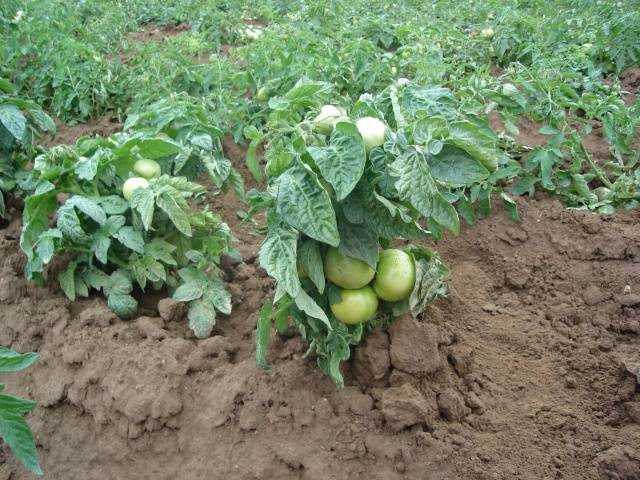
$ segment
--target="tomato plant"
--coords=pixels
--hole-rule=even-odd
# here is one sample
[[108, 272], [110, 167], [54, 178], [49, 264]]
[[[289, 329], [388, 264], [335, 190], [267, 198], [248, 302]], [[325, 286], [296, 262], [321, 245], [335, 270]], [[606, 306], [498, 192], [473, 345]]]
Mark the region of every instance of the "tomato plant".
[[55, 125], [49, 116], [45, 113], [35, 104], [19, 98], [12, 94], [14, 86], [0, 77], [0, 218], [6, 215], [4, 194], [11, 192], [25, 180], [27, 176], [24, 168], [35, 148], [34, 140], [44, 132], [55, 134]]
[[[129, 131], [106, 138], [82, 138], [73, 146], [54, 147], [35, 158], [32, 176], [36, 191], [26, 200], [20, 245], [28, 258], [25, 274], [29, 280], [44, 281], [45, 267], [56, 255], [72, 254], [72, 261], [58, 276], [61, 287], [70, 299], [88, 295], [91, 289], [102, 291], [107, 298], [108, 305], [118, 316], [131, 317], [138, 307], [133, 285], [140, 289], [167, 287], [176, 300], [189, 303], [189, 325], [198, 337], [208, 336], [215, 323], [216, 313], [230, 314], [231, 305], [230, 296], [219, 277], [218, 262], [222, 254], [237, 255], [231, 244], [233, 237], [227, 225], [206, 208], [195, 208], [194, 203], [205, 189], [184, 177], [165, 175], [149, 180], [130, 176], [137, 157], [156, 160], [170, 171], [184, 158], [193, 161], [194, 152], [175, 134], [175, 140], [166, 135], [157, 135], [147, 131], [134, 131], [130, 122]], [[50, 227], [52, 217], [56, 222]]]
[[[38, 462], [35, 441], [31, 429], [24, 419], [24, 415], [32, 411], [37, 406], [35, 402], [11, 396], [5, 393], [0, 393], [0, 438], [5, 442], [21, 463], [33, 473], [37, 475], [44, 475]], [[27, 353], [21, 354], [0, 346], [0, 373], [20, 372], [32, 365], [39, 358], [37, 353]], [[4, 390], [4, 385], [0, 384], [0, 392]]]
[[[494, 134], [487, 127], [451, 112], [452, 95], [444, 88], [426, 89], [405, 85], [400, 91], [394, 85], [376, 97], [366, 95], [353, 105], [348, 118], [337, 122], [329, 138], [317, 135], [303, 123], [291, 129], [288, 137], [282, 136], [272, 148], [284, 148], [288, 156], [276, 166], [268, 167], [269, 187], [267, 192], [250, 191], [249, 198], [255, 209], [267, 209], [268, 226], [260, 254], [261, 265], [276, 281], [275, 310], [264, 307], [258, 330], [259, 355], [264, 355], [271, 317], [280, 331], [284, 326], [288, 314], [318, 360], [318, 365], [340, 385], [342, 380], [338, 364], [350, 357], [350, 347], [374, 328], [387, 326], [398, 316], [406, 312], [416, 315], [430, 302], [446, 291], [442, 280], [447, 271], [436, 253], [413, 244], [395, 255], [410, 262], [388, 264], [389, 252], [380, 255], [380, 249], [396, 239], [415, 240], [441, 234], [441, 229], [459, 232], [459, 208], [467, 214], [474, 206], [459, 203], [467, 189], [498, 188], [491, 181], [500, 154]], [[346, 317], [341, 298], [352, 299], [359, 297], [338, 287], [361, 288], [369, 282], [376, 267], [379, 275], [399, 275], [403, 283], [395, 292], [384, 281], [377, 281], [383, 296], [386, 288], [391, 292], [370, 321], [364, 322], [369, 316], [366, 308], [353, 318]], [[362, 118], [374, 118], [384, 125], [384, 142], [367, 150], [356, 121]], [[298, 264], [308, 277], [298, 276]], [[332, 196], [322, 182], [332, 186]], [[364, 291], [374, 293], [369, 286]], [[264, 356], [258, 360], [264, 366]]]

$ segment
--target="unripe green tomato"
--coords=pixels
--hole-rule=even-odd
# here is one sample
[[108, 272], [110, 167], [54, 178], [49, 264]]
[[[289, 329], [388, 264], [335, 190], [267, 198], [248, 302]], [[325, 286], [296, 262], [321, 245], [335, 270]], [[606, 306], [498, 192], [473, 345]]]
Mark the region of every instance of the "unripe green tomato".
[[414, 288], [416, 279], [415, 263], [413, 257], [402, 250], [394, 249], [389, 249], [381, 252], [377, 268], [377, 272], [373, 284], [373, 288], [378, 297], [386, 301], [393, 302], [399, 301], [409, 297]]
[[510, 83], [507, 83], [502, 86], [502, 93], [507, 96], [511, 97], [516, 95], [518, 94], [518, 90], [514, 85]]
[[156, 161], [152, 160], [143, 159], [135, 162], [133, 168], [133, 172], [138, 175], [148, 180], [160, 177], [161, 173], [161, 167]]
[[358, 289], [370, 283], [376, 273], [367, 263], [360, 260], [342, 255], [336, 247], [330, 247], [326, 254], [324, 261], [324, 269], [326, 277], [334, 284], [341, 287], [349, 289]]
[[482, 38], [489, 39], [493, 38], [493, 37], [495, 34], [494, 30], [492, 28], [488, 28], [486, 29], [482, 29], [480, 34]]
[[611, 191], [609, 188], [605, 187], [599, 187], [595, 189], [594, 188], [593, 193], [595, 193], [598, 198], [599, 202], [609, 198], [611, 195]]
[[330, 308], [336, 318], [341, 322], [350, 325], [356, 325], [370, 320], [376, 313], [378, 306], [378, 299], [373, 290], [369, 285], [358, 289], [340, 289], [341, 300], [339, 303], [331, 304]]
[[262, 87], [260, 88], [259, 88], [255, 96], [256, 100], [261, 101], [259, 102], [264, 102], [268, 101], [270, 97], [268, 89], [266, 87]]
[[386, 125], [380, 120], [373, 117], [363, 117], [356, 122], [356, 126], [363, 139], [367, 153], [373, 148], [384, 144], [385, 134]]
[[128, 179], [124, 182], [123, 189], [123, 195], [126, 200], [130, 201], [132, 197], [134, 191], [140, 188], [146, 188], [150, 185], [147, 179], [140, 177], [133, 177]]
[[322, 134], [327, 135], [331, 134], [336, 123], [345, 117], [345, 113], [337, 107], [333, 105], [325, 105], [321, 108], [320, 112], [313, 121], [316, 130]]

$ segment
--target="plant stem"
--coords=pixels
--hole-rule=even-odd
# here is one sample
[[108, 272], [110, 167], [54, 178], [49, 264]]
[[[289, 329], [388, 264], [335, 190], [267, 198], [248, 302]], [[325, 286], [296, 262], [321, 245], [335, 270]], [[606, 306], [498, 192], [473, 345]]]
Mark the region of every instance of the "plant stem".
[[580, 146], [584, 154], [587, 161], [601, 182], [609, 189], [613, 188], [613, 185], [602, 170], [598, 166], [593, 160], [589, 154], [582, 140], [580, 142]]

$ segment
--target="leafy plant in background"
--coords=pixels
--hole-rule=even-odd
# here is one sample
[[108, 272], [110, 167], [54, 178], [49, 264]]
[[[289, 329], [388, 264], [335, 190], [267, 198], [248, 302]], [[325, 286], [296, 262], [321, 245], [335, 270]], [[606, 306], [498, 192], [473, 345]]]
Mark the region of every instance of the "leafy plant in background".
[[[340, 363], [350, 357], [350, 345], [355, 345], [374, 328], [387, 326], [398, 316], [407, 312], [418, 316], [428, 303], [447, 292], [442, 282], [447, 270], [435, 252], [412, 244], [404, 249], [415, 261], [416, 281], [410, 297], [398, 302], [383, 302], [372, 321], [350, 325], [340, 322], [329, 307], [340, 302], [340, 290], [325, 278], [327, 252], [334, 246], [344, 256], [364, 262], [375, 271], [380, 249], [398, 240], [414, 240], [436, 235], [445, 229], [457, 234], [460, 228], [458, 212], [467, 219], [471, 217], [473, 206], [464, 194], [469, 189], [483, 207], [492, 189], [491, 176], [497, 171], [499, 154], [496, 135], [488, 128], [456, 114], [451, 92], [443, 88], [421, 89], [405, 82], [400, 88], [394, 85], [377, 96], [365, 95], [351, 107], [348, 117], [337, 119], [329, 137], [312, 121], [304, 121], [270, 148], [280, 149], [267, 165], [268, 191], [248, 193], [254, 211], [266, 208], [268, 222], [265, 239], [260, 252], [260, 264], [276, 281], [275, 310], [268, 303], [262, 310], [258, 326], [257, 351], [259, 365], [266, 366], [265, 354], [272, 318], [278, 331], [286, 330], [289, 315], [302, 337], [310, 344], [308, 354], [315, 355], [321, 369], [341, 386]], [[296, 107], [291, 92], [282, 97], [271, 99], [270, 105]], [[298, 92], [306, 86], [320, 92], [315, 82], [302, 81], [291, 91]], [[509, 205], [516, 205], [504, 193]]]
[[[35, 408], [36, 402], [19, 398], [3, 393], [4, 385], [0, 384], [0, 437], [9, 447], [19, 461], [34, 474], [43, 476], [43, 472], [38, 462], [36, 446], [31, 429], [23, 417]], [[0, 373], [19, 372], [31, 366], [38, 358], [37, 353], [27, 353], [21, 354], [0, 346]]]
[[164, 135], [182, 146], [179, 154], [165, 158], [161, 163], [170, 175], [184, 175], [190, 180], [196, 180], [206, 173], [215, 186], [225, 191], [230, 187], [240, 198], [244, 198], [244, 181], [236, 169], [232, 167], [231, 161], [225, 158], [221, 140], [224, 134], [222, 130], [210, 122], [212, 112], [205, 102], [183, 94], [171, 96], [150, 105], [141, 111], [129, 115], [124, 126], [124, 131], [144, 135]]
[[47, 115], [35, 104], [19, 98], [12, 94], [13, 88], [11, 84], [5, 80], [0, 78], [0, 217], [5, 217], [6, 209], [4, 195], [14, 190], [17, 184], [26, 179], [26, 173], [23, 169], [29, 158], [29, 154], [35, 149], [34, 139], [43, 132], [55, 134], [55, 126], [51, 118]]

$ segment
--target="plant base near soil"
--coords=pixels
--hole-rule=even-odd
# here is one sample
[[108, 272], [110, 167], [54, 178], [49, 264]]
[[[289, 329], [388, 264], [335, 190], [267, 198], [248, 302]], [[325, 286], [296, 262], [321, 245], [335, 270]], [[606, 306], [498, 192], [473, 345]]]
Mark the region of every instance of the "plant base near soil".
[[[232, 269], [227, 279], [236, 303], [231, 318], [220, 320], [212, 338], [196, 342], [190, 335], [180, 309], [167, 299], [147, 307], [146, 315], [131, 321], [118, 320], [99, 297], [71, 304], [59, 290], [30, 288], [22, 278], [22, 260], [17, 241], [20, 223], [14, 222], [0, 232], [0, 343], [20, 351], [39, 351], [39, 368], [7, 379], [7, 390], [37, 400], [39, 406], [30, 417], [46, 478], [265, 479], [542, 479], [636, 479], [640, 468], [640, 400], [637, 365], [640, 348], [640, 213], [632, 212], [606, 218], [565, 210], [556, 200], [519, 200], [523, 222], [515, 225], [502, 211], [436, 246], [451, 269], [450, 296], [429, 307], [419, 321], [402, 318], [388, 334], [378, 333], [359, 349], [352, 367], [345, 372], [346, 387], [340, 391], [311, 361], [300, 358], [305, 349], [299, 337], [275, 338], [269, 354], [272, 373], [261, 372], [254, 363], [253, 338], [257, 312], [272, 283], [254, 264], [260, 238], [243, 237], [241, 249], [248, 262]], [[0, 478], [19, 480], [32, 478], [4, 448], [0, 452]]]

